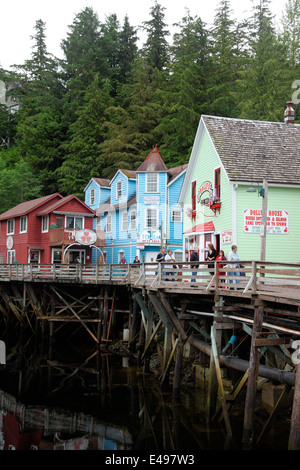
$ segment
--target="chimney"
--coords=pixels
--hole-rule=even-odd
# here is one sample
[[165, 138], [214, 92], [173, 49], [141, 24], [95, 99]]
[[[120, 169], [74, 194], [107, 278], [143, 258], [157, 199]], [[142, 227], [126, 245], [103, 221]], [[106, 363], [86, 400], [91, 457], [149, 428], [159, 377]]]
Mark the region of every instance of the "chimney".
[[289, 101], [286, 103], [287, 107], [284, 113], [284, 122], [287, 124], [294, 124], [294, 110], [292, 106], [293, 102], [291, 101]]

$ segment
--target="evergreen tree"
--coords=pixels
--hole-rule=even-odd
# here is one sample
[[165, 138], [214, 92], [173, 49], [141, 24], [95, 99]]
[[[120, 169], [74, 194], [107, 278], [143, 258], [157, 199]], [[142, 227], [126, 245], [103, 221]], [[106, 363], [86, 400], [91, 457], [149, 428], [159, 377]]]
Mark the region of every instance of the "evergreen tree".
[[70, 126], [71, 137], [70, 141], [64, 145], [65, 153], [64, 162], [57, 172], [59, 180], [61, 192], [65, 194], [74, 194], [81, 198], [83, 197], [83, 190], [89, 180], [92, 176], [101, 176], [102, 164], [99, 154], [100, 154], [99, 145], [104, 141], [104, 134], [103, 123], [106, 119], [107, 111], [113, 104], [113, 99], [111, 95], [112, 88], [108, 79], [100, 79], [99, 74], [96, 74], [95, 79], [87, 89], [84, 99], [84, 104], [78, 111], [78, 119]]
[[160, 95], [161, 102], [166, 103], [163, 116], [160, 120], [156, 130], [161, 136], [161, 147], [164, 151], [164, 159], [166, 163], [179, 164], [187, 162], [199, 121], [201, 113], [209, 113], [210, 105], [207, 98], [206, 91], [210, 60], [210, 51], [208, 43], [208, 33], [201, 19], [197, 17], [193, 18], [187, 9], [186, 15], [178, 25], [180, 31], [174, 35], [171, 51], [172, 61], [170, 67], [170, 74]]
[[282, 54], [282, 50], [276, 39], [272, 16], [268, 6], [269, 0], [259, 0], [257, 5], [254, 8], [254, 14], [252, 18], [250, 42], [252, 55], [250, 63], [248, 67], [240, 73], [240, 78], [238, 81], [239, 89], [237, 106], [239, 110], [239, 117], [248, 119], [252, 119], [274, 121], [282, 121], [283, 117], [285, 103], [290, 95], [290, 81], [287, 76], [287, 71], [283, 65], [285, 60]]
[[137, 46], [137, 31], [130, 25], [127, 14], [124, 20], [123, 27], [120, 33], [119, 39], [120, 43], [119, 56], [119, 61], [120, 73], [119, 80], [121, 83], [125, 83], [132, 69], [133, 63], [137, 56], [138, 47]]
[[208, 93], [210, 97], [210, 112], [215, 115], [232, 117], [236, 116], [234, 93], [235, 93], [235, 82], [237, 78], [237, 71], [242, 65], [242, 55], [239, 46], [241, 39], [241, 29], [237, 26], [237, 22], [231, 18], [232, 12], [230, 8], [230, 2], [227, 0], [221, 0], [216, 10], [213, 28], [211, 32], [212, 38], [212, 51], [213, 63], [209, 74], [210, 82], [208, 86]]
[[100, 145], [101, 153], [101, 158], [106, 166], [103, 170], [103, 176], [108, 178], [112, 177], [119, 168], [128, 169], [136, 169], [143, 161], [149, 148], [153, 146], [155, 138], [154, 132], [158, 122], [160, 114], [160, 105], [156, 104], [154, 85], [157, 80], [151, 80], [150, 67], [143, 59], [139, 59], [135, 64], [131, 73], [132, 81], [123, 86], [120, 101], [123, 106], [119, 105], [110, 109], [110, 119], [106, 121], [104, 125], [107, 133], [104, 142]]
[[73, 23], [69, 27], [67, 38], [62, 41], [61, 46], [65, 56], [63, 63], [63, 77], [66, 91], [64, 95], [63, 105], [64, 115], [64, 124], [67, 130], [71, 123], [77, 119], [76, 110], [83, 104], [85, 93], [87, 88], [93, 81], [96, 73], [101, 73], [103, 77], [108, 75], [108, 71], [109, 65], [103, 56], [100, 42], [101, 36], [100, 32], [101, 26], [98, 17], [91, 8], [86, 8], [75, 16]]
[[169, 50], [168, 42], [166, 38], [169, 34], [164, 21], [165, 14], [164, 13], [165, 8], [163, 7], [155, 0], [155, 4], [150, 10], [151, 20], [143, 22], [143, 27], [147, 34], [147, 38], [145, 44], [143, 52], [148, 61], [152, 70], [156, 68], [160, 71], [164, 69], [168, 63], [168, 48]]
[[45, 24], [42, 20], [38, 20], [35, 25], [36, 34], [31, 38], [35, 41], [31, 58], [22, 65], [17, 67], [23, 71], [18, 78], [20, 106], [19, 119], [17, 126], [16, 138], [19, 154], [30, 166], [34, 175], [42, 181], [44, 195], [58, 190], [57, 182], [55, 176], [55, 170], [61, 163], [60, 145], [62, 140], [60, 101], [61, 95], [61, 86], [58, 78], [57, 67], [57, 61], [48, 53], [45, 42]]

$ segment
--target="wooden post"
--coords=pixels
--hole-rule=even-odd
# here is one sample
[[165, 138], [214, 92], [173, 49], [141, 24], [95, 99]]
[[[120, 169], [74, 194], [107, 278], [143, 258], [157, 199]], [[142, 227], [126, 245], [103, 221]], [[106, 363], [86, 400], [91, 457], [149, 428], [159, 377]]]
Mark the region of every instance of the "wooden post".
[[109, 289], [105, 288], [104, 296], [103, 313], [103, 324], [102, 337], [105, 338], [106, 338], [107, 334], [107, 330], [108, 312], [108, 290]]
[[[218, 391], [218, 384], [216, 366], [213, 354], [211, 354], [210, 359], [209, 380], [208, 385], [208, 389], [207, 418], [211, 419], [214, 414], [215, 414], [217, 401]], [[217, 352], [220, 353], [221, 347], [221, 330], [215, 330], [214, 335], [214, 339], [216, 343]], [[223, 297], [217, 295], [215, 298], [215, 306], [217, 307], [223, 305]], [[214, 313], [215, 322], [220, 317], [224, 316], [217, 308]]]
[[178, 337], [178, 341], [175, 360], [174, 375], [173, 381], [172, 396], [173, 399], [177, 399], [179, 397], [180, 393], [180, 387], [181, 367], [182, 363], [183, 345], [183, 341], [181, 336], [179, 333]]
[[300, 414], [300, 368], [299, 363], [297, 366], [295, 382], [294, 395], [292, 412], [291, 425], [290, 435], [289, 450], [300, 450], [300, 422], [299, 418]]
[[249, 372], [245, 405], [244, 421], [243, 438], [243, 444], [245, 448], [251, 448], [253, 444], [254, 411], [256, 391], [256, 384], [258, 372], [258, 364], [259, 360], [258, 350], [255, 344], [258, 334], [262, 331], [262, 326], [264, 309], [263, 305], [258, 305], [255, 310], [250, 353], [249, 368]]

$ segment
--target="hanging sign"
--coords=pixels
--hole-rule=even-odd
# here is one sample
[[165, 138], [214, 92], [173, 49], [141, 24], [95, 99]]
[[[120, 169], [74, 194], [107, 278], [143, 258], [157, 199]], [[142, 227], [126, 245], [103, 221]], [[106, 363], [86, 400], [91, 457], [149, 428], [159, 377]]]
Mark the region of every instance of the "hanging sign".
[[97, 234], [92, 230], [86, 229], [82, 229], [84, 230], [80, 230], [75, 233], [75, 239], [77, 243], [84, 245], [91, 245], [95, 243], [97, 239]]
[[140, 237], [139, 242], [146, 244], [160, 244], [161, 238], [161, 236], [160, 231], [156, 230], [152, 231], [152, 233], [149, 231], [146, 230], [142, 232]]
[[[284, 210], [273, 210], [269, 209], [267, 213], [267, 233], [274, 234], [287, 234], [289, 231], [289, 220], [288, 211]], [[243, 224], [244, 226], [244, 232], [249, 233], [260, 233], [260, 228], [262, 224], [262, 209], [245, 209], [244, 212]]]
[[13, 248], [14, 242], [13, 238], [11, 235], [7, 237], [6, 244], [8, 250], [11, 250]]
[[225, 244], [231, 244], [233, 239], [232, 234], [232, 230], [226, 230], [221, 233], [222, 242], [223, 246]]
[[[200, 187], [198, 191], [197, 198], [198, 203], [201, 201], [203, 194], [207, 197], [203, 197], [206, 199], [207, 198], [212, 198], [213, 192], [212, 183], [209, 181], [205, 181]], [[206, 194], [204, 193], [208, 193], [209, 194]]]

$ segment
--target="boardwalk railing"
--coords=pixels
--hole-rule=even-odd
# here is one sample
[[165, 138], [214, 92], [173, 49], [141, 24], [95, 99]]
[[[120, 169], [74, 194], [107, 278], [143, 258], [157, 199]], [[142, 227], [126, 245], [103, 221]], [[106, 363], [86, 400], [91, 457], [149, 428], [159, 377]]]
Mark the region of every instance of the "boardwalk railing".
[[39, 264], [0, 264], [0, 281], [52, 281], [88, 283], [92, 284], [107, 282], [121, 284], [128, 284], [138, 287], [146, 286], [153, 289], [158, 289], [162, 288], [179, 290], [196, 289], [209, 292], [219, 290], [223, 292], [227, 291], [236, 290], [248, 295], [259, 294], [300, 300], [300, 263], [284, 263], [253, 261], [241, 261], [234, 267], [227, 261], [221, 263], [217, 261], [213, 263], [201, 262], [199, 264], [188, 262], [181, 265], [174, 265], [170, 263], [114, 264], [91, 265]]

